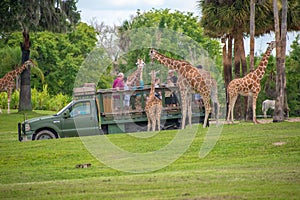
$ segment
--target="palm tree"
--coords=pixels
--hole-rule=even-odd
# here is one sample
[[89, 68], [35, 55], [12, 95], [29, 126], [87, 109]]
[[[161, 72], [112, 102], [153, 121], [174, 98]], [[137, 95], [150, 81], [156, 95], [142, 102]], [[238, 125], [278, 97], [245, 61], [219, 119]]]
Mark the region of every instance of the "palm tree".
[[[0, 1], [0, 34], [3, 36], [9, 35], [9, 33], [16, 31], [22, 31], [23, 38], [23, 42], [20, 42], [20, 45], [22, 53], [22, 64], [30, 58], [30, 48], [31, 44], [30, 40], [29, 31], [37, 31], [46, 30], [56, 32], [63, 32], [68, 30], [79, 21], [80, 15], [76, 7], [77, 0], [50, 0], [46, 1], [34, 0], [28, 0], [24, 1]], [[20, 99], [19, 104], [19, 111], [28, 110], [32, 110], [31, 99], [30, 76], [30, 69], [26, 69], [21, 75]]]
[[[241, 1], [227, 0], [201, 0], [197, 1], [200, 10], [202, 14], [200, 23], [204, 28], [204, 33], [211, 37], [228, 39], [230, 35], [234, 42], [234, 70], [235, 78], [245, 74], [247, 70], [244, 49], [243, 37], [249, 34], [250, 20], [250, 0]], [[274, 22], [272, 1], [264, 0], [255, 6], [255, 37], [266, 33], [269, 33], [274, 30]], [[287, 14], [287, 30], [300, 30], [300, 19], [299, 12], [300, 8], [299, 1], [295, 0], [289, 0], [287, 6], [289, 10]], [[231, 75], [229, 74], [225, 74], [225, 82], [229, 79], [226, 75]], [[238, 116], [242, 117], [241, 111]], [[236, 108], [241, 109], [241, 105]], [[242, 68], [242, 75], [240, 72]], [[227, 56], [223, 56], [223, 58]]]
[[284, 112], [288, 112], [288, 109], [284, 110], [286, 104], [287, 107], [286, 83], [285, 70], [285, 61], [286, 43], [287, 21], [287, 0], [282, 0], [282, 11], [281, 28], [280, 30], [279, 14], [277, 2], [277, 0], [273, 0], [274, 16], [275, 31], [276, 43], [276, 69], [277, 73], [276, 78], [276, 104], [275, 108], [273, 121], [276, 122], [280, 122], [284, 121]]
[[[244, 47], [244, 34], [248, 32], [249, 28], [246, 26], [249, 21], [249, 7], [241, 1], [213, 1], [207, 1], [201, 0], [199, 2], [199, 6], [202, 10], [201, 24], [204, 28], [205, 33], [211, 37], [218, 38], [223, 38], [223, 42], [225, 40], [229, 41], [229, 39], [234, 41], [234, 78], [238, 78], [247, 73], [247, 67], [245, 54]], [[237, 101], [235, 108], [235, 114], [236, 118], [240, 119], [244, 118], [242, 110], [242, 100], [240, 97]], [[232, 76], [228, 73], [227, 65], [226, 70], [224, 65], [224, 70], [227, 71], [225, 75], [225, 86], [227, 86], [231, 78], [226, 76]]]

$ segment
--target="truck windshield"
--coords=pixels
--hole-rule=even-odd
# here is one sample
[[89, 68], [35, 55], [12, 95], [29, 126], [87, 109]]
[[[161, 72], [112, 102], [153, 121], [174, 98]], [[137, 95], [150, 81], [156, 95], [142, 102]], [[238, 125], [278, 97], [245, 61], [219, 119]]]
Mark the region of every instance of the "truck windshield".
[[58, 116], [56, 115], [61, 115], [69, 106], [70, 108], [70, 105], [74, 102], [72, 101], [62, 109], [56, 114], [54, 115]]

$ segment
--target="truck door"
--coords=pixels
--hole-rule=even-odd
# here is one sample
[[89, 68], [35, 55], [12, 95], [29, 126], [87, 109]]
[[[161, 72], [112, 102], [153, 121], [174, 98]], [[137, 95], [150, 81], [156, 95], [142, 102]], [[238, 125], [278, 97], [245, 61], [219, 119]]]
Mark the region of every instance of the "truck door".
[[96, 110], [92, 108], [91, 101], [87, 100], [88, 101], [83, 101], [75, 102], [69, 109], [70, 116], [62, 119], [62, 135], [68, 137], [77, 136], [82, 136], [99, 134], [98, 120], [97, 119]]

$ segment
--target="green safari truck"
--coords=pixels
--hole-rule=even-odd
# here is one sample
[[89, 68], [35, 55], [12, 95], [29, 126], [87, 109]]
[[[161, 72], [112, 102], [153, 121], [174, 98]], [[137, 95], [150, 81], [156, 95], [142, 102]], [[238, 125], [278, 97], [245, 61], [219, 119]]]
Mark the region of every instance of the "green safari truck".
[[[147, 96], [150, 91], [150, 86], [146, 86], [142, 89], [124, 90], [117, 91], [113, 89], [101, 89], [96, 92], [95, 87], [85, 87], [75, 88], [73, 101], [71, 102], [57, 113], [53, 115], [28, 119], [18, 124], [18, 135], [19, 141], [25, 141], [60, 138], [82, 136], [132, 132], [147, 131], [147, 118], [144, 110]], [[162, 95], [163, 109], [161, 119], [161, 129], [172, 129], [180, 127], [181, 119], [181, 114], [179, 93], [177, 87], [161, 87], [155, 89]], [[202, 123], [204, 118], [204, 109], [193, 103], [193, 123]], [[177, 96], [178, 102], [176, 105], [167, 106], [166, 101], [166, 92], [171, 92]], [[125, 95], [130, 95], [130, 106], [124, 105], [124, 99]]]

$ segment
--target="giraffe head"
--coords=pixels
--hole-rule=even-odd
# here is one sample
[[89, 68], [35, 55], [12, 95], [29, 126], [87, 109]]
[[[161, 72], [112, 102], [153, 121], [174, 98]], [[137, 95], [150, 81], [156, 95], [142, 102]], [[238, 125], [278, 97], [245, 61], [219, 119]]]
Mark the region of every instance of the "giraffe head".
[[153, 60], [155, 56], [155, 55], [157, 52], [155, 49], [151, 48], [150, 51], [149, 55], [150, 55], [151, 60], [153, 63]]
[[142, 61], [144, 60], [139, 58], [137, 61], [137, 64], [136, 62], [137, 67], [141, 69], [142, 71], [143, 69], [143, 68], [145, 65], [144, 61]]
[[35, 66], [32, 60], [30, 59], [25, 62], [24, 63], [25, 68], [28, 69], [30, 67], [34, 67]]
[[268, 48], [269, 49], [271, 50], [275, 48], [276, 46], [276, 41], [271, 41], [270, 43], [266, 43], [269, 45]]

